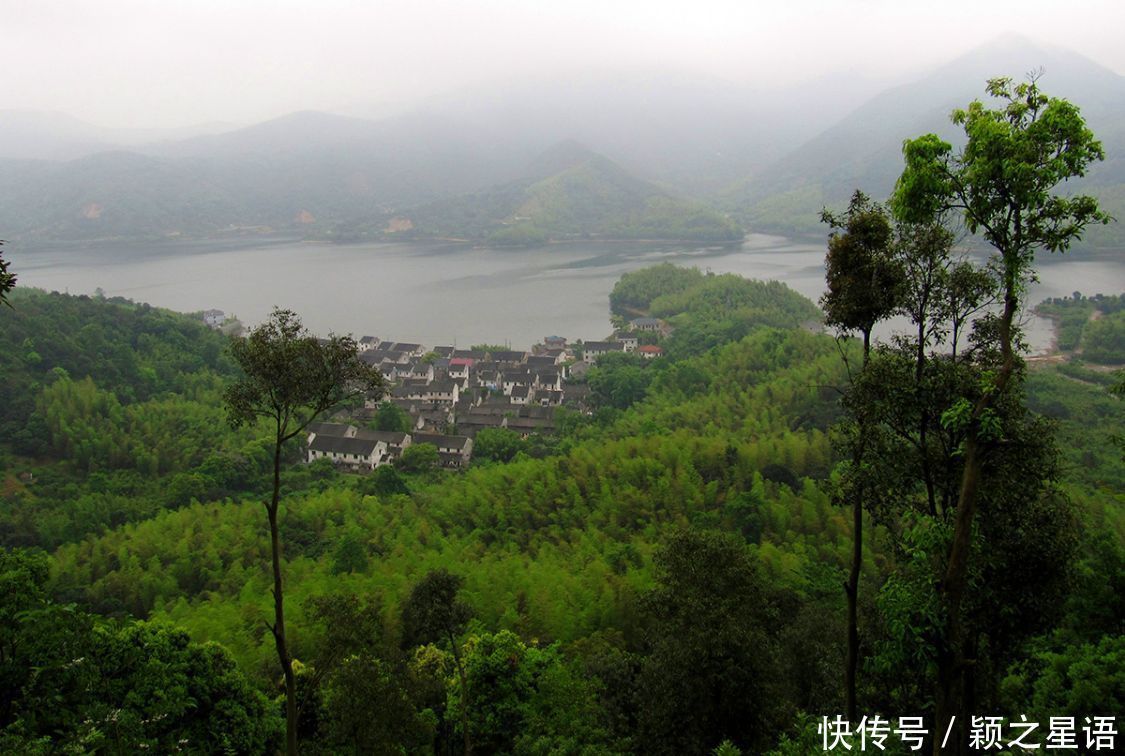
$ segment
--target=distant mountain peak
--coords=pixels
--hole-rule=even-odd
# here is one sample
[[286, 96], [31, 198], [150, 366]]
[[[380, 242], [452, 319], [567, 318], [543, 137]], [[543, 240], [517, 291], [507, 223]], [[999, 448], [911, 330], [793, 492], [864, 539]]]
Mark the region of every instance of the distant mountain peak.
[[607, 159], [587, 147], [575, 139], [567, 139], [557, 143], [538, 155], [531, 163], [528, 170], [528, 177], [545, 177], [557, 174], [593, 160], [605, 161]]

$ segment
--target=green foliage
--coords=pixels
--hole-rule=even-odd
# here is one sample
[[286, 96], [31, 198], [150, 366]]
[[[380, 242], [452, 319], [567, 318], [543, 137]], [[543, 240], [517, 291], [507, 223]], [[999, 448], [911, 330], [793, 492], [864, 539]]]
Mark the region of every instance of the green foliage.
[[428, 572], [415, 586], [403, 607], [403, 642], [406, 647], [448, 642], [452, 645], [463, 631], [472, 614], [472, 610], [458, 595], [464, 583], [464, 579], [442, 568]]
[[1119, 711], [1125, 700], [1125, 639], [1120, 635], [1106, 635], [1096, 642], [1068, 645], [1058, 649], [1045, 648], [1037, 651], [1027, 659], [1014, 665], [1002, 684], [1002, 693], [1008, 699], [1010, 710], [1024, 712], [1033, 718], [1037, 716], [1045, 720], [1058, 711], [1081, 711], [1095, 713]]
[[1034, 369], [1028, 376], [1028, 404], [1032, 410], [1057, 422], [1058, 442], [1066, 463], [1067, 480], [1097, 489], [1121, 491], [1125, 486], [1125, 472], [1120, 464], [1120, 453], [1113, 440], [1115, 432], [1120, 432], [1123, 409], [1121, 400], [1114, 397], [1104, 388], [1067, 377], [1065, 366]]
[[519, 452], [523, 451], [526, 445], [518, 434], [506, 428], [482, 428], [474, 438], [473, 451], [473, 462], [494, 462], [507, 463], [512, 461]]
[[1125, 364], [1125, 310], [1120, 310], [1112, 314], [1094, 320], [1088, 324], [1083, 333], [1081, 345], [1084, 359], [1101, 364], [1116, 365]]
[[363, 534], [357, 530], [353, 529], [346, 533], [337, 541], [333, 554], [332, 573], [337, 575], [348, 573], [361, 573], [366, 571], [368, 567], [368, 553], [367, 542]]
[[[16, 275], [10, 271], [10, 265], [8, 261], [3, 259], [2, 250], [0, 250], [0, 304], [9, 304], [7, 300], [8, 293], [14, 289], [17, 279]], [[4, 242], [0, 239], [0, 247], [2, 247]]]
[[4, 620], [0, 634], [0, 679], [4, 680], [0, 702], [0, 742], [6, 749], [23, 750], [45, 736], [62, 750], [96, 750], [111, 753], [133, 753], [142, 748], [162, 752], [181, 750], [198, 753], [228, 752], [248, 754], [261, 753], [276, 744], [279, 721], [270, 713], [265, 697], [250, 685], [226, 650], [214, 643], [196, 644], [181, 630], [153, 623], [105, 624], [73, 608], [56, 605], [44, 596], [46, 559], [39, 555], [0, 550], [0, 617]]
[[623, 274], [614, 287], [610, 295], [610, 306], [614, 312], [646, 311], [653, 300], [662, 295], [682, 293], [702, 282], [704, 275], [698, 268], [683, 268], [667, 262], [635, 271]]
[[898, 217], [908, 221], [929, 221], [945, 208], [962, 211], [968, 229], [974, 233], [978, 232], [1001, 253], [1007, 266], [1028, 264], [1036, 248], [1064, 252], [1089, 224], [1110, 222], [1093, 197], [1083, 195], [1063, 196], [1050, 193], [1060, 182], [1084, 175], [1091, 164], [1104, 159], [1103, 149], [1085, 123], [1077, 107], [1063, 99], [1051, 98], [1040, 91], [1035, 80], [1014, 85], [1010, 78], [997, 78], [988, 82], [987, 93], [1000, 101], [1001, 108], [989, 109], [979, 99], [952, 114], [953, 122], [963, 127], [968, 141], [962, 151], [954, 155], [952, 146], [932, 134], [906, 141], [903, 151], [906, 167], [897, 184], [891, 205]]
[[370, 425], [376, 431], [410, 433], [413, 429], [413, 425], [409, 414], [391, 402], [381, 402]]
[[644, 398], [654, 375], [650, 362], [634, 354], [628, 353], [610, 353], [599, 358], [597, 364], [590, 368], [586, 378], [592, 402], [596, 407], [610, 407], [623, 410]]
[[544, 244], [551, 239], [549, 232], [526, 222], [521, 222], [494, 230], [486, 238], [489, 243], [496, 246], [536, 246]]
[[683, 531], [674, 534], [655, 557], [658, 585], [644, 598], [649, 620], [646, 642], [651, 649], [640, 675], [639, 688], [642, 699], [639, 728], [646, 753], [705, 753], [718, 737], [727, 737], [748, 747], [765, 743], [780, 704], [775, 694], [779, 680], [774, 640], [769, 629], [776, 619], [773, 603], [753, 558], [743, 543], [718, 533]]
[[326, 411], [357, 395], [376, 395], [384, 389], [384, 379], [378, 369], [359, 360], [354, 340], [350, 337], [334, 336], [323, 343], [306, 331], [294, 312], [275, 309], [267, 321], [252, 331], [248, 337], [231, 342], [231, 354], [243, 373], [242, 377], [226, 389], [225, 400], [231, 423], [235, 428], [265, 418], [275, 426], [278, 445], [300, 434], [308, 424]]
[[5, 311], [4, 326], [0, 331], [0, 372], [5, 376], [0, 385], [0, 438], [12, 440], [18, 450], [31, 454], [46, 454], [49, 442], [34, 416], [40, 388], [66, 375], [78, 381], [88, 377], [99, 387], [112, 391], [122, 405], [145, 401], [169, 392], [191, 397], [217, 376], [231, 375], [234, 365], [222, 354], [227, 340], [201, 323], [181, 315], [120, 299], [107, 301], [20, 288], [9, 295], [13, 309]]
[[439, 455], [436, 445], [428, 443], [418, 443], [405, 448], [399, 458], [394, 463], [397, 468], [403, 472], [411, 474], [419, 474], [434, 470], [439, 465]]
[[382, 497], [387, 497], [400, 494], [408, 495], [410, 491], [404, 479], [392, 465], [380, 465], [371, 474], [360, 480], [359, 487], [364, 494]]
[[[1085, 336], [1087, 327], [1099, 326], [1101, 317], [1108, 316], [1119, 319], [1118, 313], [1125, 311], [1125, 295], [1109, 295], [1097, 294], [1091, 297], [1086, 297], [1076, 291], [1072, 297], [1056, 297], [1044, 301], [1035, 308], [1036, 313], [1053, 321], [1056, 329], [1056, 347], [1063, 351], [1074, 351], [1081, 346], [1083, 357], [1095, 361], [1110, 361], [1098, 357], [1114, 358], [1125, 351], [1121, 343], [1120, 328], [1116, 323], [1100, 327], [1106, 329], [1104, 334], [1096, 334], [1088, 341]], [[1095, 351], [1092, 356], [1089, 351], [1091, 347]]]
[[[269, 456], [259, 442], [260, 428], [215, 434], [223, 424], [220, 408], [223, 377], [234, 369], [222, 352], [227, 339], [187, 317], [119, 300], [109, 301], [20, 290], [12, 294], [19, 305], [0, 334], [0, 363], [5, 363], [0, 394], [13, 400], [0, 406], [0, 426], [12, 432], [0, 432], [0, 448], [20, 454], [8, 468], [24, 477], [24, 483], [0, 487], [0, 544], [51, 546], [128, 522], [150, 517], [157, 511], [260, 489]], [[33, 346], [37, 361], [23, 359]], [[77, 332], [72, 323], [84, 323]]]
[[480, 344], [471, 345], [470, 350], [475, 352], [492, 353], [497, 352], [510, 351], [510, 346], [504, 345], [482, 343]]
[[323, 719], [322, 734], [326, 745], [355, 753], [374, 754], [392, 754], [416, 752], [429, 746], [433, 739], [433, 721], [416, 709], [403, 683], [403, 677], [384, 661], [372, 656], [351, 655], [345, 658], [324, 685]]
[[[470, 637], [465, 650], [466, 681], [472, 696], [468, 708], [468, 720], [475, 748], [487, 753], [545, 754], [554, 753], [606, 754], [611, 752], [603, 745], [605, 734], [600, 727], [596, 701], [589, 683], [566, 661], [557, 644], [542, 648], [526, 643], [509, 630]], [[465, 704], [461, 684], [456, 680], [449, 693], [449, 710], [457, 715]]]
[[675, 329], [664, 344], [667, 354], [675, 360], [702, 353], [718, 345], [739, 341], [754, 329], [762, 327], [793, 328], [810, 321], [819, 321], [820, 313], [811, 302], [777, 281], [762, 282], [745, 279], [733, 274], [718, 275], [702, 273], [696, 269], [683, 269], [666, 264], [624, 275], [611, 294], [611, 304], [618, 311], [647, 311], [650, 315], [668, 320]]
[[867, 338], [876, 323], [889, 317], [898, 307], [904, 275], [902, 267], [892, 254], [892, 225], [886, 211], [857, 190], [845, 214], [841, 218], [825, 211], [821, 218], [835, 230], [829, 238], [826, 265], [826, 291], [820, 303], [825, 311], [827, 324], [844, 332], [859, 331]]

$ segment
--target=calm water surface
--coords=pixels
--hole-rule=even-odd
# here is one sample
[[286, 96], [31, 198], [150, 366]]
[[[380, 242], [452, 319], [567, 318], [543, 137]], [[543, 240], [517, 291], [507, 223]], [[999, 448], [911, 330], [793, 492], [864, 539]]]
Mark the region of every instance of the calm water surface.
[[[8, 246], [20, 284], [52, 290], [91, 294], [100, 287], [106, 293], [185, 312], [218, 308], [252, 325], [264, 319], [275, 304], [295, 310], [313, 331], [364, 334], [427, 344], [507, 343], [522, 349], [550, 334], [587, 339], [600, 339], [608, 333], [608, 294], [622, 273], [664, 261], [753, 278], [780, 280], [813, 300], [823, 292], [824, 244], [751, 234], [739, 249], [604, 243], [561, 244], [532, 249], [495, 250], [441, 243], [340, 245], [294, 242], [259, 243], [207, 241], [152, 245], [122, 244], [25, 249]], [[1125, 259], [1093, 260], [1043, 256], [1038, 264], [1041, 280], [1033, 289], [1031, 301], [1080, 292], [1121, 293], [1125, 288]], [[1027, 323], [1031, 343], [1040, 350], [1050, 343], [1050, 327], [1036, 318]]]

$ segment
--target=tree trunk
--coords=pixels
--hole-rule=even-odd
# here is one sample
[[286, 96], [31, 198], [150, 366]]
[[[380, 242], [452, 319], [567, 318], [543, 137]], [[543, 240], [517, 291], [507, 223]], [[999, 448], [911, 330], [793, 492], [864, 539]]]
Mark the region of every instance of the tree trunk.
[[[862, 534], [863, 494], [862, 483], [856, 483], [861, 487], [853, 493], [853, 544], [852, 563], [845, 589], [848, 605], [848, 633], [845, 678], [847, 719], [851, 722], [858, 722], [857, 695], [857, 674], [859, 655], [858, 614], [858, 591], [863, 549]], [[866, 420], [861, 416], [859, 423], [859, 445], [853, 456], [853, 463], [857, 469], [862, 465], [865, 453], [866, 437]], [[863, 332], [863, 361], [861, 371], [866, 369], [869, 360], [870, 344], [870, 329]]]
[[274, 583], [273, 589], [275, 620], [272, 629], [279, 660], [284, 676], [286, 699], [286, 756], [297, 756], [297, 708], [295, 678], [287, 645], [285, 631], [282, 580], [280, 556], [281, 548], [278, 524], [278, 514], [280, 494], [280, 462], [282, 441], [279, 433], [275, 446], [273, 492], [271, 501], [267, 508], [270, 527], [273, 577]]
[[848, 603], [848, 638], [846, 664], [846, 698], [847, 720], [854, 723], [858, 721], [856, 695], [859, 644], [858, 629], [858, 587], [860, 567], [862, 556], [862, 510], [861, 499], [857, 496], [853, 503], [853, 557], [848, 581], [845, 587]]
[[[946, 652], [939, 654], [938, 691], [937, 701], [942, 711], [935, 711], [935, 724], [939, 732], [935, 734], [935, 749], [940, 749], [940, 740], [949, 725], [950, 717], [958, 716], [954, 735], [965, 732], [966, 702], [966, 653], [962, 622], [962, 605], [968, 574], [969, 558], [972, 545], [972, 529], [983, 466], [984, 444], [975, 436], [975, 427], [970, 428], [965, 440], [964, 461], [952, 543], [946, 571], [940, 587], [946, 609]], [[986, 391], [974, 406], [972, 422], [973, 427], [993, 405], [993, 398], [1006, 390], [1015, 366], [1015, 358], [1012, 346], [1012, 326], [1018, 305], [1015, 280], [1009, 275], [1005, 282], [1004, 309], [1000, 323], [1001, 366], [991, 391]], [[942, 753], [958, 753], [967, 747], [967, 742], [955, 744], [951, 743]]]

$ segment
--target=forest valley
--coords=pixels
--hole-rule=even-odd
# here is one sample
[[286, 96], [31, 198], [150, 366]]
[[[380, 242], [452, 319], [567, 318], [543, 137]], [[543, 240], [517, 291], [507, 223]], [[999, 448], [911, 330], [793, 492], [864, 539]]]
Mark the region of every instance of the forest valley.
[[[1125, 474], [1120, 372], [1025, 361], [1017, 322], [1037, 254], [1063, 252], [1089, 225], [1111, 221], [1092, 198], [1054, 192], [1104, 155], [1073, 104], [1045, 96], [1036, 84], [994, 80], [987, 101], [953, 113], [966, 138], [957, 148], [931, 135], [906, 141], [904, 173], [886, 204], [857, 192], [847, 208], [828, 211], [827, 291], [818, 308], [784, 286], [663, 265], [623, 275], [610, 297], [613, 310], [655, 314], [674, 326], [659, 359], [607, 356], [588, 372], [594, 413], [562, 415], [557, 436], [524, 438], [503, 428], [486, 435], [464, 473], [423, 466], [385, 466], [368, 475], [344, 474], [325, 460], [303, 465], [302, 425], [381, 383], [360, 368], [350, 337], [314, 338], [285, 310], [234, 343], [194, 319], [139, 303], [25, 290], [0, 270], [0, 483], [0, 753], [228, 753], [807, 754], [823, 751], [825, 719], [923, 717], [926, 753], [968, 753], [970, 716], [1078, 719], [1119, 713], [1125, 700]], [[1123, 360], [1118, 296], [1046, 302], [1061, 323], [1076, 320], [1085, 359], [1119, 366]], [[985, 264], [963, 255], [954, 240], [965, 229], [993, 251]], [[891, 319], [903, 325], [892, 339], [872, 335]], [[1084, 326], [1088, 301], [1107, 324]], [[811, 318], [826, 323], [836, 337], [805, 328]], [[893, 737], [885, 753], [911, 752]]]

